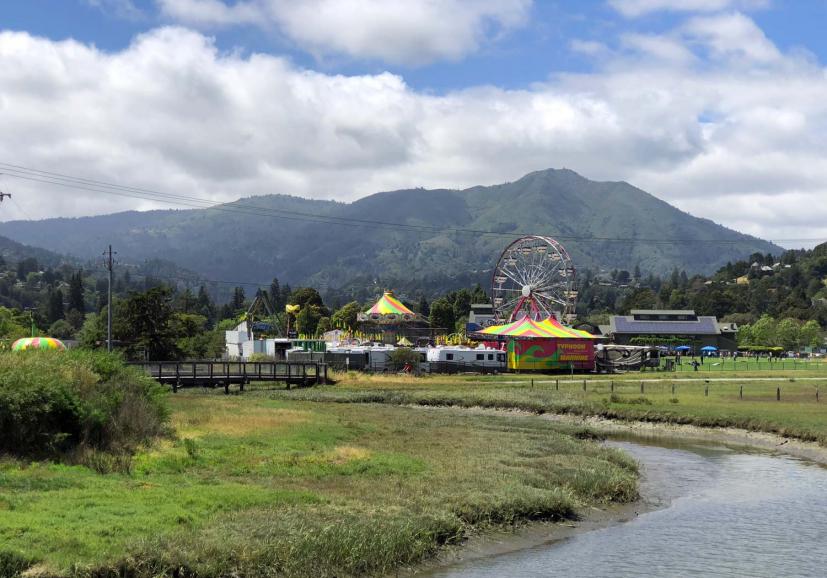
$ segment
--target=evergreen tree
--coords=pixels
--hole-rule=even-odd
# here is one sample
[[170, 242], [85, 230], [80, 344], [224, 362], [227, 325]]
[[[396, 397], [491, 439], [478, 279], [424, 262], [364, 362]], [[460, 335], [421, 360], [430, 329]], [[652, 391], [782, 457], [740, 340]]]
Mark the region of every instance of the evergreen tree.
[[47, 312], [48, 323], [50, 325], [64, 318], [64, 314], [63, 295], [62, 291], [59, 289], [49, 293]]
[[478, 282], [474, 288], [473, 288], [471, 297], [472, 301], [471, 302], [475, 304], [485, 304], [490, 303], [490, 299], [488, 295]]
[[86, 312], [84, 297], [84, 291], [82, 274], [82, 270], [79, 270], [70, 277], [69, 287], [68, 308], [71, 312], [73, 310], [82, 314]]
[[290, 304], [289, 298], [292, 293], [292, 290], [289, 284], [285, 284], [285, 285], [281, 287], [281, 292], [280, 307], [283, 311], [285, 305]]
[[237, 311], [243, 308], [245, 303], [245, 293], [243, 287], [235, 287], [234, 290], [232, 299], [230, 303], [233, 310]]
[[424, 295], [422, 295], [419, 301], [418, 306], [418, 311], [422, 316], [427, 318], [430, 313], [430, 306], [428, 301]]
[[282, 301], [282, 297], [281, 288], [279, 282], [277, 278], [273, 278], [273, 279], [270, 285], [269, 294], [270, 303], [274, 308], [276, 312], [281, 312], [284, 308], [284, 304]]
[[187, 287], [184, 291], [179, 294], [178, 299], [177, 307], [180, 312], [187, 313], [192, 313], [196, 305], [196, 299], [191, 290]]
[[208, 322], [208, 326], [212, 326], [215, 320], [216, 314], [215, 306], [210, 297], [204, 285], [200, 285], [195, 304], [195, 309], [197, 313], [207, 318]]

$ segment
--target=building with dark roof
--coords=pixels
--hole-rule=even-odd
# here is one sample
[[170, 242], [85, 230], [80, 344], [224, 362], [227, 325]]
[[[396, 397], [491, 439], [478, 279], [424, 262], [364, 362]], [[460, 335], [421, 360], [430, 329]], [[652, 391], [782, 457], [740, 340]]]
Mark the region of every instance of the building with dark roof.
[[737, 325], [733, 323], [720, 323], [715, 316], [699, 316], [692, 310], [632, 310], [630, 315], [611, 316], [609, 325], [600, 327], [601, 333], [621, 345], [634, 344], [633, 339], [638, 337], [653, 339], [664, 338], [664, 345], [675, 344], [674, 340], [683, 340], [685, 345], [693, 346], [699, 349], [705, 346], [713, 346], [725, 351], [735, 351], [737, 347]]

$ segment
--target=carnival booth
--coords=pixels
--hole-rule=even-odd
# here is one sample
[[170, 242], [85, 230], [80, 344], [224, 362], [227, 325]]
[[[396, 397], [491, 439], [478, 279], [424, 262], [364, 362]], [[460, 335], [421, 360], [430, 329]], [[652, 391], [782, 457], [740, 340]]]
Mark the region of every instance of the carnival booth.
[[476, 333], [481, 338], [501, 341], [506, 347], [508, 368], [517, 371], [590, 370], [594, 369], [594, 342], [597, 338], [587, 332], [563, 326], [555, 319], [551, 317], [541, 321], [536, 321], [527, 316], [511, 323], [489, 327]]

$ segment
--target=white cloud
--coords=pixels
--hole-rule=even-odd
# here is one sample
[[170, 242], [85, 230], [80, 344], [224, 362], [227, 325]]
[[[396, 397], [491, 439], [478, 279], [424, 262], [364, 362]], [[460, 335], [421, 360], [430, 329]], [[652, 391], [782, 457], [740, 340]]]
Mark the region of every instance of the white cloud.
[[134, 4], [133, 0], [83, 0], [87, 5], [112, 14], [116, 17], [128, 20], [139, 20], [145, 17], [143, 11]]
[[197, 26], [217, 26], [249, 24], [277, 30], [301, 48], [320, 57], [331, 55], [344, 55], [355, 58], [377, 60], [395, 64], [420, 65], [439, 60], [457, 60], [480, 49], [486, 42], [525, 23], [531, 10], [532, 0], [281, 0], [244, 0], [230, 5], [220, 0], [157, 0], [163, 14], [174, 21]]
[[626, 34], [620, 39], [623, 47], [648, 59], [653, 59], [678, 63], [688, 63], [695, 60], [695, 56], [690, 49], [685, 46], [678, 38], [672, 38], [665, 36], [658, 35]]
[[267, 24], [267, 12], [264, 3], [252, 0], [243, 1], [233, 4], [227, 4], [221, 0], [156, 0], [163, 15], [173, 20], [195, 26], [223, 26], [243, 24]]
[[781, 60], [781, 53], [758, 26], [751, 19], [740, 13], [731, 13], [727, 14], [693, 18], [684, 27], [685, 34], [691, 39], [707, 47], [715, 59], [729, 58], [744, 58], [758, 62], [771, 62]]
[[[206, 36], [181, 28], [161, 28], [141, 36], [123, 51], [109, 53], [72, 41], [56, 42], [10, 31], [0, 34], [0, 124], [12, 138], [0, 139], [0, 161], [223, 202], [251, 194], [280, 193], [347, 200], [382, 190], [411, 187], [461, 187], [510, 181], [530, 171], [548, 167], [569, 167], [592, 179], [626, 180], [696, 214], [770, 239], [826, 236], [827, 167], [821, 157], [827, 146], [827, 74], [822, 64], [772, 50], [749, 56], [734, 54], [696, 20], [661, 37], [630, 38], [620, 52], [598, 51], [601, 64], [593, 73], [567, 74], [522, 90], [480, 87], [438, 95], [418, 93], [393, 73], [357, 76], [331, 75], [300, 69], [281, 57], [220, 52]], [[0, 176], [0, 189], [12, 193], [29, 216], [78, 215], [163, 205], [82, 191], [70, 191]], [[2, 205], [4, 218], [24, 217], [11, 205]], [[684, 58], [680, 43], [696, 57]]]
[[730, 9], [747, 10], [763, 8], [769, 6], [770, 0], [608, 0], [609, 4], [624, 16], [630, 18], [635, 18], [662, 11], [679, 12], [715, 12]]

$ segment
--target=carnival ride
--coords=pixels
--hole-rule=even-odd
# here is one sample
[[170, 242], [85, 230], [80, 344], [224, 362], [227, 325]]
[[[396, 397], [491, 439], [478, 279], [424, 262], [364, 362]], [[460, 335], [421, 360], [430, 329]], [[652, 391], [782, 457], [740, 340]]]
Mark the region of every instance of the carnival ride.
[[499, 323], [509, 323], [525, 316], [538, 321], [553, 317], [566, 322], [573, 318], [577, 293], [575, 289], [576, 272], [570, 256], [562, 244], [547, 236], [525, 236], [509, 244], [500, 256], [494, 271], [492, 282], [492, 293], [495, 318]]

